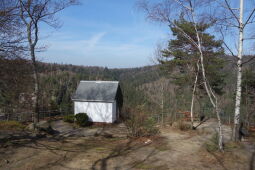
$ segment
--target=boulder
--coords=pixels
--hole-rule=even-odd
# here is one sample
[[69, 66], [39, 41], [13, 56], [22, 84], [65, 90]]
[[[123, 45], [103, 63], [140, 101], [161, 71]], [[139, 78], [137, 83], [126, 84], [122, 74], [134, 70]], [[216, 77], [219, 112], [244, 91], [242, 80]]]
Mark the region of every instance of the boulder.
[[178, 129], [182, 131], [185, 131], [191, 129], [191, 123], [190, 122], [179, 120], [181, 121], [174, 122], [172, 123], [172, 127], [176, 129]]
[[36, 124], [32, 123], [27, 126], [26, 129], [30, 130], [34, 130], [35, 128], [38, 129], [48, 129], [50, 127], [50, 123], [47, 121], [41, 121]]
[[33, 127], [35, 127], [34, 123], [30, 123], [26, 128], [26, 130], [34, 131], [32, 130], [36, 129]]
[[44, 129], [45, 130], [51, 128], [51, 126], [49, 122], [47, 121], [41, 121], [37, 123], [36, 126], [38, 128], [43, 130]]
[[172, 125], [172, 127], [177, 129], [178, 127], [178, 122], [173, 122]]
[[198, 127], [197, 130], [199, 134], [212, 134], [217, 133], [217, 129], [212, 127]]
[[52, 135], [57, 133], [58, 132], [53, 129], [52, 128], [50, 122], [46, 121], [41, 121], [36, 124], [32, 123], [27, 126], [27, 129], [30, 130], [36, 130], [47, 133], [47, 134], [51, 134]]

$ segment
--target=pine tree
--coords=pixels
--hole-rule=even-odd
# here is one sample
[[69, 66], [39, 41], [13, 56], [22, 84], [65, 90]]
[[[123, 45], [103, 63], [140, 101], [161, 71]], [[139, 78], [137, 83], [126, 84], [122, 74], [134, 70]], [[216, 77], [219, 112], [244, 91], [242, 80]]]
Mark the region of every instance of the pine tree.
[[[171, 72], [172, 78], [174, 78], [176, 84], [180, 86], [186, 86], [184, 85], [192, 86], [195, 76], [198, 71], [196, 64], [199, 58], [199, 53], [196, 47], [190, 43], [190, 41], [175, 27], [169, 26], [175, 39], [169, 41], [167, 49], [162, 50], [162, 58], [159, 60], [160, 62], [166, 70]], [[224, 64], [224, 60], [222, 56], [224, 55], [224, 51], [222, 47], [222, 42], [219, 40], [215, 40], [214, 36], [206, 32], [212, 25], [205, 23], [199, 23], [197, 26], [200, 36], [202, 40], [202, 47], [203, 53], [205, 57], [205, 68], [208, 80], [213, 90], [218, 94], [223, 94], [224, 80], [225, 75], [222, 71]], [[174, 22], [179, 27], [185, 31], [188, 35], [194, 39], [196, 39], [196, 33], [192, 22], [186, 21], [182, 16]], [[199, 88], [203, 90], [202, 79], [199, 72], [198, 80]], [[178, 71], [176, 74], [176, 69]]]

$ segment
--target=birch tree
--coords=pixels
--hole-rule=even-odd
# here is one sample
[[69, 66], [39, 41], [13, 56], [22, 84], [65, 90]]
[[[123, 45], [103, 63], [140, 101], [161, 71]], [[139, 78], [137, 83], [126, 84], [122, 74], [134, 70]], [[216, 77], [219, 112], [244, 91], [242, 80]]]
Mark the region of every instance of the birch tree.
[[[243, 55], [244, 51], [243, 46], [244, 40], [250, 40], [253, 38], [245, 37], [247, 38], [244, 37], [245, 33], [245, 29], [247, 29], [248, 25], [253, 24], [254, 24], [255, 20], [255, 4], [252, 4], [251, 0], [249, 5], [248, 2], [250, 1], [246, 1], [246, 11], [244, 11], [244, 0], [239, 0], [239, 5], [237, 9], [234, 5], [237, 4], [237, 1], [232, 1], [232, 3], [228, 0], [220, 0], [216, 1], [219, 3], [220, 8], [218, 8], [218, 9], [222, 8], [220, 15], [218, 15], [217, 21], [218, 25], [219, 25], [226, 30], [230, 31], [231, 30], [235, 31], [237, 28], [238, 34], [238, 41], [237, 56], [234, 51], [234, 49], [230, 47], [234, 45], [226, 42], [224, 42], [224, 44], [226, 48], [229, 52], [235, 59], [236, 60], [237, 72], [235, 99], [234, 123], [232, 140], [237, 141], [239, 138], [239, 127], [241, 114], [240, 113], [241, 108], [242, 84], [242, 75], [243, 65], [249, 62], [255, 58], [253, 57], [251, 58], [245, 61], [244, 62]], [[224, 38], [223, 34], [221, 29], [221, 33], [223, 38]], [[231, 37], [232, 41], [233, 43], [233, 37], [232, 39]], [[232, 29], [234, 28], [235, 30]]]
[[69, 6], [72, 5], [76, 4], [76, 0], [18, 0], [19, 14], [20, 18], [26, 29], [25, 28], [26, 33], [27, 45], [29, 50], [33, 68], [34, 90], [34, 123], [40, 122], [39, 121], [39, 85], [39, 79], [37, 62], [36, 51], [38, 48], [38, 42], [40, 37], [39, 33], [41, 24], [45, 24], [49, 26], [54, 28], [58, 28], [60, 25], [57, 18], [56, 19], [55, 14]]
[[[145, 1], [140, 2], [140, 8], [144, 9], [149, 19], [161, 22], [166, 23], [180, 32], [190, 43], [190, 45], [196, 47], [199, 55], [198, 62], [198, 67], [201, 71], [203, 81], [203, 85], [205, 89], [211, 103], [216, 113], [218, 121], [218, 137], [219, 135], [218, 145], [220, 150], [223, 150], [223, 138], [219, 106], [218, 105], [218, 99], [216, 95], [212, 89], [208, 81], [205, 69], [204, 60], [203, 45], [203, 41], [201, 38], [200, 32], [198, 30], [199, 16], [203, 16], [202, 11], [203, 13], [208, 4], [204, 1], [200, 1], [184, 0], [183, 1], [177, 0], [165, 0], [164, 2], [158, 3], [152, 5]], [[184, 15], [193, 25], [193, 30], [196, 36], [192, 38], [185, 30], [178, 26], [175, 21], [180, 15]], [[196, 81], [195, 79], [194, 88], [196, 85]], [[193, 110], [190, 111], [193, 113]], [[192, 110], [192, 105], [191, 108]]]

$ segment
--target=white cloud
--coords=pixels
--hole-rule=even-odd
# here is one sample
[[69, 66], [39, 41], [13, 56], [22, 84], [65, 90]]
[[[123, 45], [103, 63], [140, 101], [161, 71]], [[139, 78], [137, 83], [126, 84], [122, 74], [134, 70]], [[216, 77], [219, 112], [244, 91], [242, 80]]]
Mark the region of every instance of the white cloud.
[[106, 33], [107, 32], [103, 32], [99, 33], [95, 35], [88, 40], [85, 41], [86, 47], [84, 47], [88, 50], [92, 50], [103, 37]]
[[152, 57], [158, 39], [163, 40], [166, 36], [165, 32], [155, 27], [143, 22], [139, 24], [139, 22], [132, 27], [127, 27], [121, 26], [115, 27], [112, 25], [102, 27], [97, 25], [102, 31], [96, 29], [88, 31], [85, 27], [83, 32], [81, 28], [78, 32], [67, 30], [60, 32], [54, 33], [52, 38], [45, 39], [43, 43], [49, 45], [48, 49], [45, 53], [41, 53], [40, 56], [44, 56], [43, 59], [46, 62], [68, 63], [72, 64], [85, 65], [91, 65], [113, 67], [134, 67], [146, 65], [151, 64], [149, 57]]
[[[88, 39], [82, 40], [66, 39], [62, 39], [56, 40], [58, 39], [52, 39], [44, 40], [43, 44], [44, 43], [49, 44], [48, 52], [49, 51], [62, 51], [62, 53], [69, 51], [76, 51], [83, 52], [93, 50], [101, 40], [106, 33], [107, 32], [101, 32], [94, 35]], [[59, 36], [63, 38], [61, 34]]]
[[79, 40], [57, 41], [50, 41], [51, 45], [48, 50], [44, 53], [39, 54], [42, 56], [48, 56], [43, 58], [44, 62], [48, 62], [67, 63], [79, 65], [89, 65], [113, 67], [130, 67], [146, 65], [150, 64], [148, 58], [153, 52], [153, 48], [137, 43], [129, 42], [131, 43], [125, 43], [106, 41], [102, 41], [103, 36], [107, 33], [102, 32], [92, 36], [88, 39], [84, 40]]

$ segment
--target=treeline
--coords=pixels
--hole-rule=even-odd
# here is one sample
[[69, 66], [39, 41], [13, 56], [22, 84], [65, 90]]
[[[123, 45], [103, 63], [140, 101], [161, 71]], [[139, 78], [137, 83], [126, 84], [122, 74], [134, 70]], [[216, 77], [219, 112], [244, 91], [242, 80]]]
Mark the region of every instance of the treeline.
[[[39, 81], [40, 79], [39, 87], [40, 91], [39, 100], [39, 111], [55, 110], [64, 111], [64, 112], [73, 113], [73, 104], [71, 100], [71, 97], [81, 80], [116, 80], [120, 81], [124, 96], [124, 100], [127, 107], [132, 107], [136, 105], [141, 105], [145, 103], [149, 103], [143, 93], [138, 87], [142, 84], [149, 83], [158, 79], [157, 75], [154, 75], [154, 71], [158, 69], [154, 66], [151, 66], [139, 68], [127, 69], [110, 69], [102, 67], [90, 67], [69, 65], [53, 64], [39, 62], [38, 65]], [[2, 68], [0, 71], [1, 78], [0, 83], [1, 83], [0, 90], [0, 102], [1, 112], [4, 113], [33, 112], [33, 81], [31, 65], [29, 61], [22, 59], [2, 59], [0, 63]]]
[[[38, 63], [40, 82], [39, 106], [41, 111], [57, 110], [71, 114], [73, 113], [73, 104], [71, 97], [77, 87], [80, 80], [116, 80], [120, 82], [124, 98], [124, 111], [129, 108], [138, 108], [149, 114], [153, 115], [161, 122], [172, 122], [182, 116], [182, 112], [189, 111], [191, 102], [192, 92], [192, 86], [188, 82], [184, 83], [176, 83], [176, 76], [182, 76], [177, 70], [172, 70], [172, 74], [166, 73], [161, 65], [149, 66], [139, 68], [121, 69], [110, 69], [102, 67], [92, 67], [43, 63]], [[17, 59], [13, 60], [7, 60], [5, 59], [0, 62], [1, 65], [0, 76], [1, 74], [0, 99], [1, 112], [6, 113], [33, 112], [33, 107], [32, 103], [33, 95], [33, 80], [30, 67], [31, 63], [26, 60]], [[223, 69], [225, 73], [224, 80], [224, 84], [220, 98], [221, 113], [224, 122], [228, 123], [233, 121], [234, 107], [234, 96], [235, 82], [234, 67], [228, 62]], [[243, 91], [244, 89], [242, 104], [243, 120], [254, 120], [255, 80], [255, 70], [251, 63], [245, 67], [244, 72]], [[203, 115], [214, 118], [213, 109], [208, 98], [204, 97], [204, 93], [199, 93], [196, 96], [194, 112], [196, 117]], [[229, 59], [226, 55], [225, 60]]]

